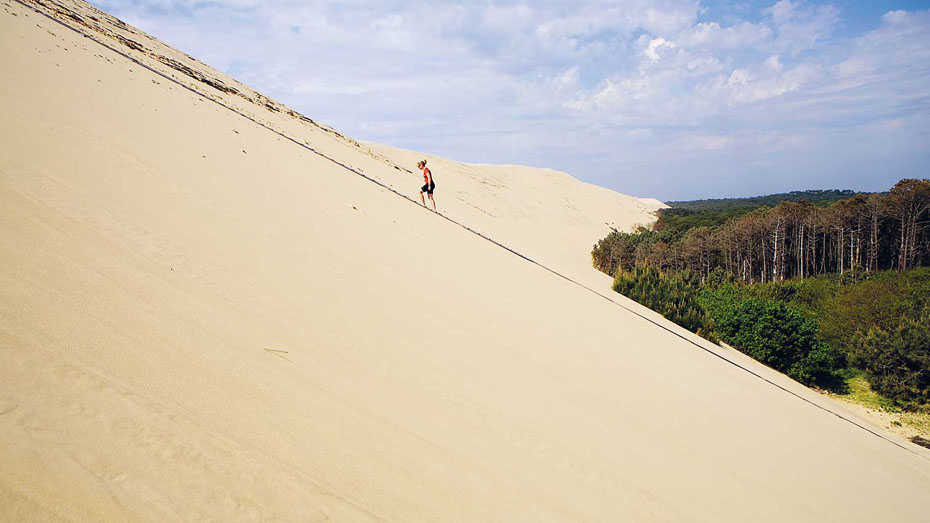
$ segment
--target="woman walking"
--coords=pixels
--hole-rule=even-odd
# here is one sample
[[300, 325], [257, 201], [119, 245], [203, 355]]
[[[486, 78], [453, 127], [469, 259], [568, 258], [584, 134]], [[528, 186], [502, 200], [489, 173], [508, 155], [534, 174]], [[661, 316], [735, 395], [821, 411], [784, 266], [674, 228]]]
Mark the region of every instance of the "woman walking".
[[419, 161], [416, 166], [422, 170], [424, 181], [424, 185], [421, 187], [420, 192], [421, 203], [426, 206], [423, 194], [426, 193], [432, 205], [434, 212], [436, 212], [436, 205], [433, 194], [435, 185], [431, 172], [426, 165], [426, 160]]

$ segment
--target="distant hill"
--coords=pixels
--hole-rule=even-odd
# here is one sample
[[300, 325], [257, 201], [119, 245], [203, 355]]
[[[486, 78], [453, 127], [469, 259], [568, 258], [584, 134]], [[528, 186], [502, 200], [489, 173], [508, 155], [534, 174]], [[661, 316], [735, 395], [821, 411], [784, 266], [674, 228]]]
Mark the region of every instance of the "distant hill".
[[764, 206], [774, 206], [783, 201], [791, 201], [795, 202], [806, 201], [816, 204], [826, 204], [836, 201], [850, 198], [861, 192], [849, 190], [808, 190], [741, 198], [708, 199], [684, 201], [670, 201], [666, 203], [674, 209], [683, 209], [699, 211], [727, 211], [737, 209], [752, 209]]

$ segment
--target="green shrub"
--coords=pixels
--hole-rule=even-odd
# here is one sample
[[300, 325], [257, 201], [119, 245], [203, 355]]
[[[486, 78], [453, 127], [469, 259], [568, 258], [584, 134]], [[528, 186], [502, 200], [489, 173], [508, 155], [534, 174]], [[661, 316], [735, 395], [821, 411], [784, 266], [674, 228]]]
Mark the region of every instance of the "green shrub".
[[770, 299], [745, 296], [736, 285], [726, 285], [716, 290], [705, 289], [701, 294], [700, 303], [711, 317], [716, 335], [739, 350], [805, 384], [835, 389], [841, 381], [838, 374], [840, 359], [830, 347], [819, 339], [817, 323], [798, 309], [790, 307], [783, 302]]
[[618, 270], [613, 285], [614, 290], [661, 314], [666, 318], [695, 333], [714, 342], [713, 330], [709, 318], [697, 300], [700, 284], [690, 271], [662, 272], [651, 266], [638, 266], [630, 270]]
[[852, 353], [852, 362], [865, 369], [869, 381], [873, 389], [897, 402], [910, 406], [930, 402], [930, 314], [925, 313], [918, 321], [904, 317], [893, 330], [871, 329], [867, 334], [860, 336], [860, 344]]
[[750, 285], [737, 283], [729, 273], [717, 267], [709, 272], [703, 286], [695, 274], [687, 270], [664, 272], [650, 265], [626, 269], [620, 267], [613, 282], [615, 290], [660, 313], [672, 321], [710, 340], [720, 338], [745, 353], [803, 383], [842, 392], [847, 386], [843, 374], [854, 371], [848, 365], [861, 369], [875, 391], [908, 408], [915, 408], [930, 401], [930, 318], [930, 266], [901, 272], [891, 271], [824, 275], [820, 277]]

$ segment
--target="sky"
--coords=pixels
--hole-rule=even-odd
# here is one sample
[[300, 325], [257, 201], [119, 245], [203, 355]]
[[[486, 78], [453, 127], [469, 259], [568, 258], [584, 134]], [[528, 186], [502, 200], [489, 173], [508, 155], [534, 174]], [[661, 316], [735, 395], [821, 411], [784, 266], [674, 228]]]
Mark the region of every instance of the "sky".
[[887, 190], [901, 178], [930, 178], [930, 0], [819, 1], [581, 0], [497, 1], [333, 0], [92, 0], [93, 4], [305, 114], [355, 138], [415, 150], [470, 163], [518, 164], [559, 169], [583, 180], [627, 194], [669, 200], [746, 196], [805, 189]]

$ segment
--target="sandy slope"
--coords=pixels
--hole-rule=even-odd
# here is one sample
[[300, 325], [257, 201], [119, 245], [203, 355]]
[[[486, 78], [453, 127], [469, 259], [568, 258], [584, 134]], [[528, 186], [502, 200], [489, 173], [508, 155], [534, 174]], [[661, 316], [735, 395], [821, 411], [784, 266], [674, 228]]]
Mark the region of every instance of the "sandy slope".
[[652, 198], [635, 198], [581, 182], [561, 172], [517, 166], [474, 166], [375, 144], [361, 143], [298, 113], [224, 74], [85, 3], [68, 0], [24, 0], [27, 4], [40, 9], [114, 48], [147, 67], [169, 77], [155, 80], [169, 88], [187, 87], [197, 90], [201, 98], [218, 102], [260, 124], [310, 146], [317, 151], [416, 200], [423, 179], [415, 166], [419, 159], [428, 158], [440, 186], [437, 196], [442, 212], [547, 264], [603, 282], [603, 276], [591, 269], [589, 253], [593, 244], [614, 228], [626, 230], [655, 220], [654, 211], [665, 205]]
[[[656, 325], [600, 297], [516, 256], [303, 148], [7, 0], [0, 2], [0, 185], [0, 520], [314, 520], [739, 521], [922, 521], [930, 511], [930, 454], [891, 436], [884, 440], [707, 353]], [[265, 110], [263, 121], [370, 175], [406, 189], [417, 175], [395, 169], [390, 159], [407, 153], [367, 147], [279, 111]], [[515, 219], [534, 219], [529, 199], [510, 210], [502, 197], [472, 192], [480, 176], [496, 181], [499, 169], [471, 167], [457, 179], [453, 166], [436, 160], [449, 211], [465, 221], [468, 204], [507, 218], [478, 224], [521, 239]], [[580, 281], [590, 277], [561, 250], [529, 238], [524, 245]], [[568, 243], [577, 224], [558, 225], [566, 210], [537, 218]], [[255, 101], [222, 92], [224, 101], [255, 112]], [[602, 204], [579, 195], [571, 204], [583, 211]], [[822, 401], [786, 380], [777, 382], [816, 402]]]
[[365, 142], [366, 147], [398, 165], [414, 165], [420, 159], [426, 159], [438, 183], [436, 198], [444, 213], [454, 217], [535, 259], [574, 275], [591, 273], [600, 280], [604, 279], [592, 269], [589, 254], [593, 245], [613, 228], [630, 231], [637, 225], [647, 225], [655, 221], [654, 212], [666, 205], [657, 200], [636, 198], [585, 183], [559, 171], [508, 165], [486, 165], [464, 164], [422, 153], [418, 153]]

